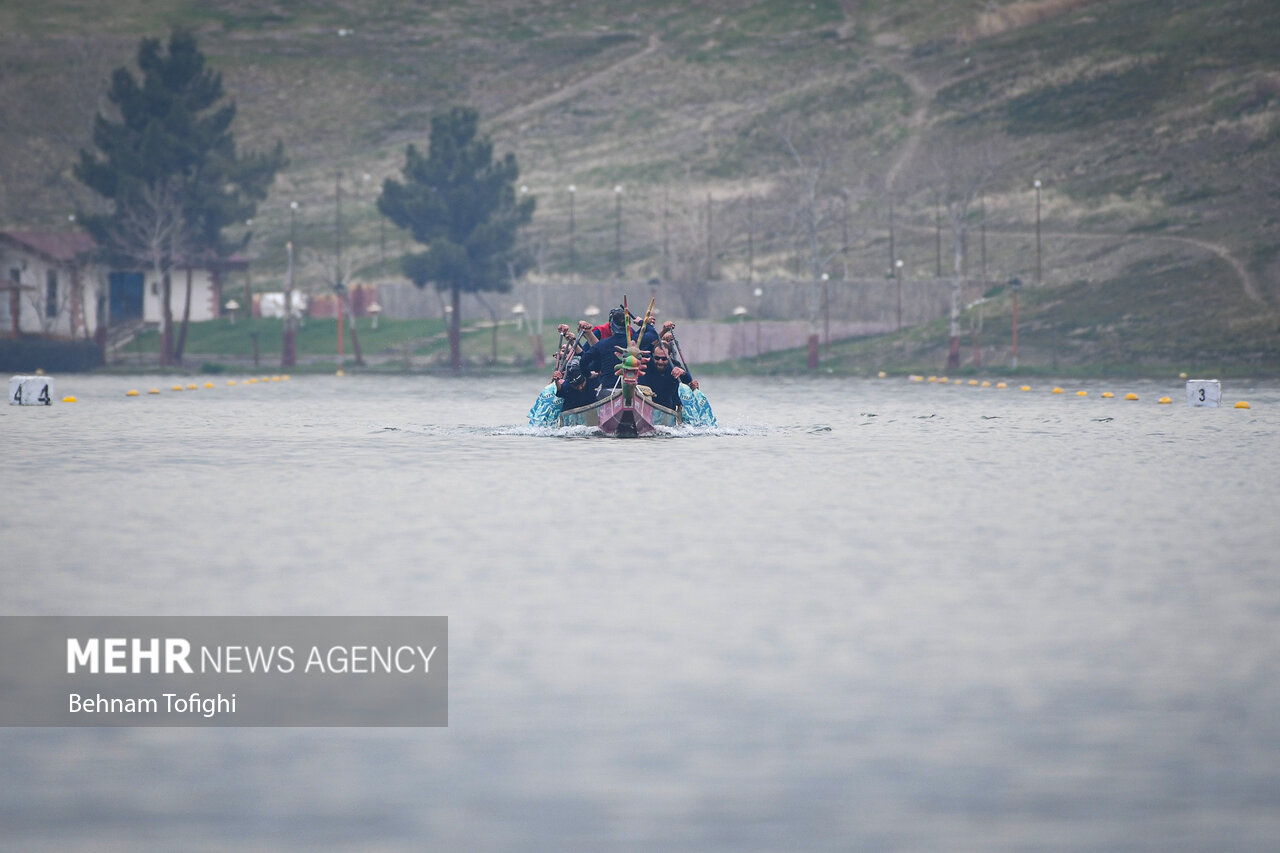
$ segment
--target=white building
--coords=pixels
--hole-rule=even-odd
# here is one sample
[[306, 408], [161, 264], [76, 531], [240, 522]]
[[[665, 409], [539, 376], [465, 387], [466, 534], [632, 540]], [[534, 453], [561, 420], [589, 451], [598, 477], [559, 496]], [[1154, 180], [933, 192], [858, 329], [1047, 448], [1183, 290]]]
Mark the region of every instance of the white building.
[[[94, 241], [82, 232], [40, 232], [0, 231], [0, 334], [27, 334], [63, 338], [93, 338], [101, 325], [112, 326], [133, 322], [160, 323], [163, 315], [163, 287], [153, 270], [111, 269], [93, 259]], [[247, 270], [248, 262], [240, 257], [187, 267], [180, 265], [171, 272], [171, 312], [176, 323], [183, 317], [188, 273], [191, 280], [190, 321], [199, 322], [221, 317], [222, 294], [229, 272]]]

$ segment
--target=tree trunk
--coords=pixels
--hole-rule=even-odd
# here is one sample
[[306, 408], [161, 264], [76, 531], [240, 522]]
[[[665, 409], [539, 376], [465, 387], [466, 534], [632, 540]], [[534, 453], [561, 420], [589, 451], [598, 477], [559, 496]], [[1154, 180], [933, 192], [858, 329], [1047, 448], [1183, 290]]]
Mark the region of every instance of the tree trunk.
[[294, 283], [293, 256], [293, 245], [291, 241], [287, 245], [287, 262], [286, 279], [284, 300], [285, 314], [283, 325], [281, 367], [286, 368], [296, 367], [296, 328], [292, 306], [292, 291]]
[[460, 371], [461, 364], [460, 347], [460, 290], [456, 287], [451, 289], [451, 298], [452, 310], [450, 318], [448, 336], [450, 348], [450, 366], [455, 372]]
[[162, 328], [160, 361], [162, 366], [172, 366], [174, 357], [173, 318], [171, 304], [171, 270], [166, 266], [162, 275]]
[[359, 344], [355, 310], [354, 305], [348, 304], [348, 308], [349, 326], [351, 334], [353, 350], [355, 357], [355, 364], [358, 366], [364, 366], [361, 349]]
[[951, 300], [949, 350], [947, 364], [949, 370], [958, 369], [960, 362], [959, 302], [960, 283], [958, 278], [954, 278], [952, 283]]
[[190, 316], [193, 270], [189, 265], [186, 272], [184, 305], [181, 325], [179, 331], [174, 358], [175, 363], [181, 366], [182, 362]]

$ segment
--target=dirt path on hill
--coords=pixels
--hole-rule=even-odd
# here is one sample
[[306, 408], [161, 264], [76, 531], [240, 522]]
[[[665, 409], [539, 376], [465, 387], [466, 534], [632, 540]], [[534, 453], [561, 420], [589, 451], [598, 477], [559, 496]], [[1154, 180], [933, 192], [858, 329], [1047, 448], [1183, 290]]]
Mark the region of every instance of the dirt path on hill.
[[[908, 136], [899, 155], [886, 173], [885, 182], [886, 191], [892, 191], [901, 173], [913, 159], [919, 149], [928, 115], [928, 109], [935, 92], [919, 77], [903, 68], [894, 61], [881, 56], [876, 59], [882, 66], [906, 81], [918, 103], [907, 121]], [[1256, 304], [1265, 308], [1270, 315], [1275, 310], [1263, 295], [1255, 279], [1246, 266], [1224, 245], [1203, 239], [1169, 235], [1151, 235], [1148, 239], [1171, 241], [1194, 247], [1217, 256], [1233, 270], [1246, 297]], [[1052, 232], [1042, 231], [1042, 236], [1052, 236], [1073, 239], [1108, 240], [1123, 242], [1133, 239], [1132, 235], [1063, 231]], [[906, 225], [909, 229], [919, 227]]]
[[934, 96], [934, 91], [917, 76], [909, 72], [892, 62], [880, 57], [877, 61], [888, 70], [897, 75], [908, 84], [917, 102], [916, 107], [908, 118], [907, 123], [908, 137], [898, 157], [885, 174], [885, 187], [887, 191], [892, 191], [901, 172], [915, 156], [919, 148], [928, 112], [929, 105]]
[[492, 119], [491, 124], [499, 125], [517, 121], [529, 115], [556, 105], [577, 95], [605, 78], [615, 74], [655, 53], [662, 43], [656, 35], [650, 35], [647, 46], [642, 50], [598, 71], [574, 81], [546, 95], [515, 107], [497, 115]]
[[[1107, 241], [1122, 244], [1131, 244], [1149, 240], [1172, 242], [1214, 255], [1227, 264], [1235, 274], [1246, 298], [1264, 309], [1269, 316], [1277, 312], [1260, 290], [1255, 279], [1244, 264], [1236, 258], [1227, 246], [1204, 239], [1174, 235], [1136, 235], [1121, 233], [1104, 233], [1063, 230], [1041, 230], [1042, 239], [1051, 237], [1078, 240]], [[989, 229], [988, 233], [1009, 236], [1034, 237], [1035, 231], [1012, 229]], [[898, 227], [909, 231], [934, 233], [935, 227], [899, 222]]]

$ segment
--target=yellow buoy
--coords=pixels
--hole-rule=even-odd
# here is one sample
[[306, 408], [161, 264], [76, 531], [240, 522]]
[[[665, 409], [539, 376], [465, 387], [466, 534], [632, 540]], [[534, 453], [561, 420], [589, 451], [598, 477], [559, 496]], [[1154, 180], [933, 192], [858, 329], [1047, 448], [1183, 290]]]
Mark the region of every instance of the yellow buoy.
[[938, 378], [939, 384], [949, 384], [949, 378], [945, 376]]
[[1139, 400], [1139, 396], [1135, 393], [1131, 392], [1126, 394], [1125, 399], [1127, 400], [1134, 401]]
[[1187, 373], [1183, 372], [1179, 372], [1179, 378], [1183, 380], [1187, 379], [1188, 377]]
[[207, 389], [211, 389], [215, 387], [213, 382], [206, 382], [203, 386]]
[[1107, 391], [1100, 394], [1104, 398], [1109, 399], [1114, 397], [1114, 393]]
[[1250, 404], [1246, 401], [1240, 401], [1235, 404], [1234, 408], [1241, 409], [1249, 409], [1251, 408]]
[[887, 377], [887, 373], [884, 371], [879, 371], [877, 375], [879, 376], [877, 377], [883, 379]]
[[1076, 392], [1076, 396], [1080, 397], [1087, 396], [1088, 396], [1088, 392], [1085, 390], [1080, 390]]
[[184, 390], [182, 385], [175, 385], [173, 386], [172, 386], [171, 390], [176, 392], [180, 392]]
[[1060, 387], [1053, 388], [1051, 393], [1059, 395], [1066, 392]]
[[234, 386], [236, 385], [236, 381], [234, 380], [227, 380], [227, 385], [230, 386]]
[[1168, 396], [1162, 397], [1158, 400], [1158, 404], [1171, 404], [1172, 400]]
[[62, 402], [67, 403], [73, 403], [77, 402], [77, 398], [73, 396], [67, 396], [62, 399]]
[[974, 379], [972, 379], [968, 381], [968, 385], [975, 387], [977, 387], [979, 384], [978, 380]]
[[198, 390], [198, 387], [196, 383], [191, 383], [186, 386], [188, 390]]
[[927, 382], [931, 383], [935, 383], [939, 380], [938, 379], [936, 375], [932, 375], [927, 378]]
[[981, 387], [986, 388], [991, 387], [991, 383], [988, 381], [984, 381], [981, 383]]
[[151, 388], [153, 389], [149, 389], [148, 393], [154, 395], [158, 395], [162, 392], [157, 388]]
[[1028, 385], [1025, 385], [1021, 386], [1020, 390], [1024, 392], [1028, 392], [1032, 390], [1030, 386]]
[[277, 382], [281, 381], [281, 377], [279, 376], [272, 376], [270, 381]]
[[1003, 382], [999, 382], [995, 387], [998, 389], [1007, 389], [1007, 383]]
[[281, 377], [283, 381], [288, 381], [291, 379], [291, 375], [286, 374]]
[[130, 397], [134, 397], [139, 396], [139, 391], [135, 390], [130, 390], [126, 392], [126, 396]]
[[924, 382], [924, 377], [919, 375], [909, 375], [909, 381], [916, 382]]

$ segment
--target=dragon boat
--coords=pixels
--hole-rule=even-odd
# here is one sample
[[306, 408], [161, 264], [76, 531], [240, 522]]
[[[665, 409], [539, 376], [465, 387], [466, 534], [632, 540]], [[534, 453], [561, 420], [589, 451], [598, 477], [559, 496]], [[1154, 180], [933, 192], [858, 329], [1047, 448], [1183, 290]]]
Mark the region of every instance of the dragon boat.
[[[656, 403], [649, 388], [641, 383], [646, 352], [639, 349], [639, 340], [631, 338], [631, 331], [628, 326], [627, 347], [616, 347], [617, 363], [614, 371], [617, 378], [613, 391], [590, 404], [567, 410], [562, 408], [563, 400], [557, 396], [555, 382], [545, 386], [529, 413], [529, 425], [534, 426], [588, 426], [597, 428], [606, 436], [633, 437], [653, 435], [659, 427], [678, 427], [684, 425], [717, 426], [716, 419], [706, 398], [701, 392], [682, 383], [678, 385], [681, 405], [674, 409]], [[640, 328], [644, 328], [652, 314], [653, 300]], [[563, 352], [573, 354], [577, 340]], [[558, 359], [557, 372], [562, 367]]]

